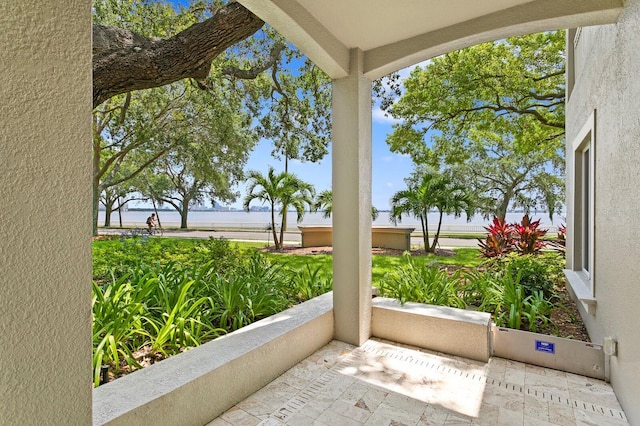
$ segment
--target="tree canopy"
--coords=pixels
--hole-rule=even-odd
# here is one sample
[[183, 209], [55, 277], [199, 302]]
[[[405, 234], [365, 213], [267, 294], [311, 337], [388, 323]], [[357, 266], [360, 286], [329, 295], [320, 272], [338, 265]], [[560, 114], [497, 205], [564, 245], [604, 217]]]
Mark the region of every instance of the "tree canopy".
[[[107, 189], [124, 183], [150, 168], [165, 175], [165, 181], [154, 180], [158, 191], [147, 188], [151, 176], [147, 176], [141, 192], [154, 199], [160, 198], [177, 208], [194, 197], [201, 198], [203, 193], [223, 201], [234, 201], [230, 188], [241, 176], [241, 168], [259, 136], [274, 140], [274, 156], [305, 161], [317, 161], [327, 154], [330, 137], [330, 79], [277, 33], [234, 0], [192, 1], [189, 6], [176, 8], [167, 2], [139, 0], [96, 0], [93, 7], [94, 27], [93, 65], [94, 77], [94, 216], [97, 220], [98, 195]], [[233, 123], [234, 131], [216, 135], [211, 133], [216, 122]], [[197, 166], [207, 170], [208, 186], [195, 176]], [[206, 158], [210, 165], [195, 165], [192, 160], [197, 156]], [[195, 155], [193, 141], [197, 139], [199, 153]], [[196, 196], [192, 187], [196, 181], [200, 181]], [[203, 144], [217, 144], [221, 146], [203, 148]]]
[[[113, 96], [131, 91], [158, 87], [186, 78], [192, 78], [204, 84], [210, 72], [212, 61], [229, 47], [251, 36], [264, 26], [264, 22], [237, 2], [218, 3], [211, 7], [202, 2], [196, 2], [189, 8], [176, 15], [167, 4], [152, 4], [137, 0], [116, 1], [96, 0], [94, 5], [93, 48], [93, 103], [95, 107]], [[144, 12], [133, 14], [138, 19], [130, 19], [126, 16], [136, 9]], [[231, 66], [227, 71], [232, 74], [236, 71]]]
[[557, 210], [563, 195], [562, 188], [564, 144], [564, 31], [514, 37], [483, 44], [450, 53], [434, 59], [423, 67], [417, 67], [404, 82], [405, 91], [397, 102], [385, 104], [388, 112], [394, 117], [401, 120], [387, 140], [393, 152], [411, 155], [415, 163], [449, 167], [467, 177], [467, 181], [486, 202], [478, 207], [486, 214], [504, 215], [507, 207], [521, 207], [526, 210], [540, 206], [546, 207], [551, 215]]

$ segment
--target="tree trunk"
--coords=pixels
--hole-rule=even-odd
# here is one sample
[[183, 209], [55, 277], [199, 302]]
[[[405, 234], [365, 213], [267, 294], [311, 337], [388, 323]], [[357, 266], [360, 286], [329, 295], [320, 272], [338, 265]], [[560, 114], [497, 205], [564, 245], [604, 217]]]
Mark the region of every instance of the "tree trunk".
[[272, 230], [274, 241], [275, 249], [278, 250], [282, 247], [281, 246], [278, 240], [278, 237], [275, 224], [275, 207], [273, 203], [271, 205], [271, 222]]
[[121, 229], [122, 227], [122, 209], [123, 205], [121, 201], [121, 197], [118, 197], [118, 209], [119, 225]]
[[186, 78], [193, 78], [202, 82], [209, 74], [212, 60], [232, 45], [249, 37], [264, 25], [263, 21], [237, 2], [231, 2], [217, 10], [211, 18], [190, 27], [166, 40], [149, 39], [126, 30], [96, 25], [93, 26], [93, 104], [94, 108], [113, 96], [132, 91], [162, 86]]
[[105, 214], [104, 227], [110, 227], [110, 218], [111, 214], [113, 211], [113, 205], [109, 203], [106, 203], [105, 206]]
[[100, 179], [98, 175], [100, 168], [100, 158], [101, 150], [100, 141], [94, 138], [93, 156], [92, 193], [92, 236], [98, 236], [98, 211], [99, 207], [100, 185]]
[[188, 208], [189, 206], [190, 200], [186, 199], [186, 196], [182, 201], [181, 209], [180, 213], [181, 221], [180, 229], [187, 229]]
[[283, 209], [281, 212], [281, 225], [279, 234], [280, 236], [280, 248], [283, 248], [284, 242], [284, 232], [286, 225], [287, 207], [283, 205]]
[[423, 243], [425, 251], [429, 251], [428, 232], [428, 219], [426, 214], [420, 216], [422, 230], [423, 238]]
[[441, 226], [443, 218], [443, 212], [444, 211], [440, 210], [439, 215], [439, 219], [436, 234], [435, 232], [434, 238], [430, 252], [435, 254], [437, 243], [438, 245], [439, 233], [440, 235]]

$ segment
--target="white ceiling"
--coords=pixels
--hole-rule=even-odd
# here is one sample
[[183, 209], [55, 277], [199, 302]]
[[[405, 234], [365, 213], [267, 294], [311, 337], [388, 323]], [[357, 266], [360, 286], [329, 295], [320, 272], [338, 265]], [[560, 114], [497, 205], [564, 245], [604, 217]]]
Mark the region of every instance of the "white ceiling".
[[300, 49], [333, 78], [341, 78], [349, 75], [350, 51], [355, 48], [363, 51], [364, 62], [362, 70], [367, 77], [374, 79], [410, 65], [447, 52], [482, 42], [509, 36], [562, 28], [567, 28], [615, 22], [622, 8], [623, 0], [237, 0], [271, 25]]
[[494, 1], [462, 0], [437, 1], [431, 0], [402, 0], [398, 1], [380, 0], [356, 1], [335, 1], [299, 0], [300, 4], [331, 33], [335, 35], [348, 48], [358, 47], [364, 51], [407, 39], [494, 12], [519, 4], [526, 3], [531, 0], [498, 0]]

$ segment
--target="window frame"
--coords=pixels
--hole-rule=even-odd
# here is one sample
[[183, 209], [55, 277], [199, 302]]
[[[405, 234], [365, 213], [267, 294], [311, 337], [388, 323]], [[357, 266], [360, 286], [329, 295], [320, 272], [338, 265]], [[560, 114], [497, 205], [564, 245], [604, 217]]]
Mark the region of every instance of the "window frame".
[[596, 302], [595, 257], [595, 161], [596, 155], [595, 124], [595, 109], [589, 117], [578, 134], [574, 139], [571, 147], [573, 163], [572, 180], [572, 206], [571, 219], [572, 225], [569, 235], [571, 242], [571, 249], [568, 253], [568, 269], [564, 272], [568, 282], [576, 296], [583, 304], [587, 311], [591, 314], [595, 313]]

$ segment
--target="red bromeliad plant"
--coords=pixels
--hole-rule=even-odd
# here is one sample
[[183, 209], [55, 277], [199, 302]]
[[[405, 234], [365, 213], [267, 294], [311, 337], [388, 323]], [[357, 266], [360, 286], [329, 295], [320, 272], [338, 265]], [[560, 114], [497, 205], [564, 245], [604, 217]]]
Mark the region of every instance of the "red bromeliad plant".
[[547, 232], [547, 230], [543, 230], [539, 228], [540, 224], [540, 220], [534, 221], [532, 222], [528, 215], [524, 215], [520, 224], [515, 224], [513, 225], [516, 237], [514, 243], [515, 249], [521, 254], [538, 254], [547, 244], [541, 239]]
[[496, 216], [490, 226], [484, 228], [488, 231], [488, 234], [485, 241], [478, 239], [481, 250], [481, 255], [485, 257], [499, 257], [514, 250], [514, 233], [515, 231], [513, 225], [506, 223], [504, 218], [497, 218]]
[[[507, 224], [503, 218], [494, 218], [490, 226], [484, 228], [489, 232], [485, 241], [478, 239], [482, 257], [500, 257], [516, 250], [520, 254], [537, 254], [547, 245], [542, 239], [548, 231], [540, 229], [540, 220], [532, 221], [528, 215], [524, 215], [522, 219], [521, 223]], [[562, 232], [561, 228], [558, 235]]]

